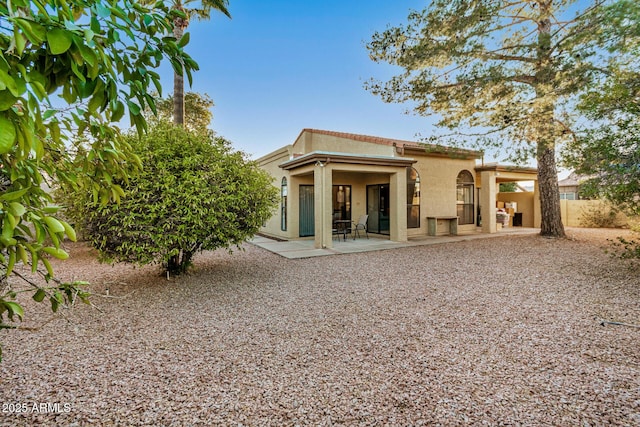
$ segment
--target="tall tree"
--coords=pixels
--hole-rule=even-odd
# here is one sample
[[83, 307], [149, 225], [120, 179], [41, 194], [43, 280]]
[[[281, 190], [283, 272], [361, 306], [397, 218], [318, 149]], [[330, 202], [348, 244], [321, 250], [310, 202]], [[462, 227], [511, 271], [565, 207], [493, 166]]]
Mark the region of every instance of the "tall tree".
[[[192, 18], [203, 20], [210, 19], [212, 9], [218, 11], [231, 18], [228, 8], [228, 0], [173, 0], [173, 10], [179, 12], [174, 19], [174, 35], [177, 40], [182, 40], [186, 30]], [[184, 74], [182, 69], [179, 64], [174, 64], [174, 91], [173, 95], [174, 105], [174, 110], [173, 115], [175, 124], [184, 125], [185, 104], [184, 93]]]
[[[607, 71], [607, 65], [597, 48], [600, 29], [608, 25], [621, 25], [622, 21], [608, 22], [612, 1], [596, 0], [585, 5], [572, 0], [433, 0], [425, 10], [410, 12], [407, 25], [391, 28], [375, 34], [367, 47], [373, 60], [396, 65], [406, 70], [385, 83], [371, 81], [365, 86], [388, 102], [412, 102], [417, 113], [424, 115], [436, 113], [442, 116], [439, 125], [454, 131], [454, 135], [486, 146], [501, 147], [511, 144], [511, 159], [524, 160], [533, 156], [537, 161], [542, 218], [541, 235], [561, 238], [565, 235], [560, 213], [556, 158], [556, 147], [573, 136], [572, 105], [576, 95], [593, 80], [598, 73]], [[461, 129], [478, 129], [473, 133], [464, 135]], [[611, 31], [610, 36], [624, 37]]]

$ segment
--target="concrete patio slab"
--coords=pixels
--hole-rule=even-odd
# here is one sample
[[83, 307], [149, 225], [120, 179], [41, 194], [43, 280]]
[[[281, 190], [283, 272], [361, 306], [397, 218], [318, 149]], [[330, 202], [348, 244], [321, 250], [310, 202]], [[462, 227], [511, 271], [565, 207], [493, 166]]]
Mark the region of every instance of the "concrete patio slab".
[[449, 243], [478, 239], [495, 238], [513, 235], [528, 235], [540, 233], [540, 229], [535, 228], [511, 227], [504, 229], [497, 233], [489, 234], [478, 232], [453, 236], [423, 236], [412, 238], [406, 242], [392, 242], [385, 236], [370, 235], [369, 239], [362, 238], [333, 241], [333, 247], [322, 249], [314, 248], [314, 239], [307, 239], [284, 241], [279, 241], [263, 236], [256, 236], [248, 242], [289, 259], [309, 258], [313, 257], [386, 250], [405, 247]]

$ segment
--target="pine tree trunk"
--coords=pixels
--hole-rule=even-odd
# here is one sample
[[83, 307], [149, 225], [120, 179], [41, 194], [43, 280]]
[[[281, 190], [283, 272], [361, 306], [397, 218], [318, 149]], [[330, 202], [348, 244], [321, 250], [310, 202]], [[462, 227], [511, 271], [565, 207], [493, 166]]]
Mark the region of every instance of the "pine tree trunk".
[[538, 151], [538, 180], [540, 200], [541, 216], [541, 235], [547, 237], [565, 237], [565, 232], [561, 217], [560, 200], [555, 157], [555, 144], [546, 144], [542, 143]]
[[554, 89], [551, 84], [555, 71], [551, 55], [552, 50], [551, 41], [551, 10], [552, 2], [548, 0], [538, 2], [540, 13], [540, 18], [538, 22], [538, 44], [537, 51], [538, 63], [536, 71], [536, 101], [534, 109], [535, 128], [537, 136], [538, 183], [539, 188], [541, 215], [541, 235], [548, 237], [565, 237], [565, 233], [561, 218], [560, 202], [555, 155], [556, 141], [558, 137], [557, 128], [555, 121], [555, 100]]

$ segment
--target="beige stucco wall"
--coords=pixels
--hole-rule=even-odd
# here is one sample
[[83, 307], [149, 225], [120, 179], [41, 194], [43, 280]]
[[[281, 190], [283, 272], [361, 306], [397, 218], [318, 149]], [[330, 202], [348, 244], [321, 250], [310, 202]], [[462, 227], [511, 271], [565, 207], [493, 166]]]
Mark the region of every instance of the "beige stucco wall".
[[394, 156], [395, 151], [392, 146], [376, 144], [339, 137], [309, 132], [305, 132], [301, 134], [293, 145], [292, 152], [295, 154], [304, 154], [316, 151], [335, 152], [353, 154], [382, 155], [383, 156]]
[[[280, 164], [290, 159], [292, 146], [288, 145], [263, 157], [259, 158], [257, 161], [260, 167], [271, 175], [274, 179], [272, 183], [278, 190], [278, 194], [280, 194], [281, 184], [283, 176], [287, 178], [288, 194], [288, 203], [297, 203], [297, 197], [291, 197], [292, 193], [297, 195], [297, 187], [295, 193], [293, 193], [292, 183], [290, 178], [290, 174], [279, 167]], [[282, 238], [289, 238], [291, 234], [290, 226], [286, 232], [281, 231], [280, 214], [280, 199], [277, 206], [274, 210], [274, 214], [265, 224], [261, 229], [262, 233]], [[291, 222], [291, 218], [288, 218], [289, 225]]]
[[[453, 159], [445, 157], [413, 156], [418, 161], [414, 166], [420, 177], [421, 198], [420, 229], [408, 229], [409, 238], [427, 234], [427, 224], [426, 217], [431, 216], [457, 216], [457, 178], [460, 171], [467, 170], [475, 177], [475, 160]], [[458, 232], [472, 231], [476, 228], [475, 224], [458, 226]], [[479, 200], [474, 200], [476, 208]], [[473, 197], [477, 199], [477, 193]]]
[[[563, 224], [570, 227], [584, 227], [588, 225], [583, 222], [583, 213], [593, 210], [601, 212], [606, 216], [611, 209], [611, 206], [606, 202], [599, 200], [560, 200], [561, 212]], [[613, 227], [624, 227], [628, 226], [629, 220], [623, 213], [617, 213], [613, 222]]]
[[517, 202], [517, 212], [522, 212], [522, 227], [534, 227], [534, 192], [504, 192], [502, 193], [498, 193], [497, 200], [505, 203], [510, 202]]

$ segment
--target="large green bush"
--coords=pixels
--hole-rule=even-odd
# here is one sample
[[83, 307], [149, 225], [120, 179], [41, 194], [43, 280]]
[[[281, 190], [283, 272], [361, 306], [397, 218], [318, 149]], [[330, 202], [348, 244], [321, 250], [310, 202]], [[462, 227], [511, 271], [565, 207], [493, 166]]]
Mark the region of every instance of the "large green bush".
[[228, 142], [222, 138], [212, 136], [210, 132], [195, 132], [162, 123], [140, 139], [132, 134], [130, 142], [137, 150], [143, 164], [143, 172], [122, 185], [124, 192], [119, 205], [100, 205], [89, 190], [66, 198], [74, 202], [68, 214], [84, 232], [85, 237], [108, 259], [142, 264], [161, 262], [171, 274], [181, 274], [190, 265], [193, 255], [200, 251], [236, 246], [255, 234], [259, 228], [272, 214], [277, 194], [270, 177], [253, 162], [247, 160], [244, 154], [233, 150]]

